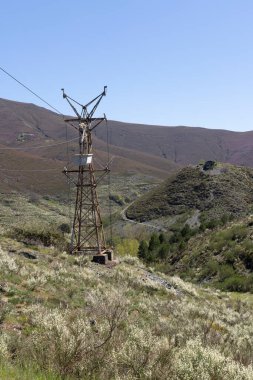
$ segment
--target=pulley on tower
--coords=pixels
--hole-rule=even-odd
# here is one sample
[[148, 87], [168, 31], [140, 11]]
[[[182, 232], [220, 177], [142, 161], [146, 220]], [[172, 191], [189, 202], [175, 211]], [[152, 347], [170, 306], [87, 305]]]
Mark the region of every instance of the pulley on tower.
[[[70, 123], [79, 132], [79, 154], [75, 155], [73, 162], [77, 169], [69, 170], [65, 167], [63, 172], [76, 187], [76, 196], [74, 217], [71, 236], [70, 254], [93, 255], [93, 261], [104, 264], [109, 260], [113, 260], [113, 254], [112, 250], [106, 248], [106, 244], [97, 193], [97, 185], [101, 180], [109, 171], [108, 164], [102, 169], [94, 169], [93, 160], [92, 137], [92, 131], [101, 123], [106, 120], [106, 116], [99, 118], [94, 118], [93, 116], [98, 106], [102, 99], [106, 94], [107, 87], [105, 85], [103, 92], [85, 105], [81, 104], [67, 95], [63, 89], [63, 96], [67, 101], [77, 117], [64, 120]], [[81, 108], [80, 113], [76, 108]]]

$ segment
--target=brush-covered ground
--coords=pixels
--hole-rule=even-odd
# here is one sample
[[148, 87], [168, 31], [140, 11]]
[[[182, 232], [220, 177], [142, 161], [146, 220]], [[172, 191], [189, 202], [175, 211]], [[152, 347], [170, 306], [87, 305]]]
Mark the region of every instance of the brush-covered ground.
[[86, 260], [71, 256], [64, 252], [64, 239], [52, 233], [50, 244], [43, 245], [40, 238], [43, 234], [37, 234], [33, 240], [27, 239], [27, 234], [20, 234], [15, 237], [10, 229], [0, 235], [0, 297], [0, 378], [4, 380], [23, 380], [90, 379], [117, 380], [121, 379], [222, 380], [253, 380], [253, 323], [252, 319], [253, 299], [250, 295], [243, 295], [223, 293], [218, 290], [206, 289], [183, 281], [178, 278], [164, 275], [148, 270], [138, 259], [128, 256], [119, 258], [119, 264], [111, 268], [94, 264]]
[[[148, 268], [136, 258], [140, 240], [149, 241], [150, 235], [147, 226], [120, 221], [120, 212], [137, 197], [154, 186], [152, 178], [136, 177], [133, 183], [133, 175], [117, 178], [111, 188], [111, 208], [113, 212], [113, 241], [119, 264], [110, 268], [93, 264], [89, 260], [67, 255], [66, 250], [69, 235], [65, 228], [73, 212], [65, 200], [33, 194], [27, 195], [0, 195], [1, 228], [0, 233], [0, 380], [31, 380], [89, 379], [118, 380], [124, 379], [199, 380], [253, 380], [253, 296], [249, 293], [228, 293], [206, 287], [206, 283], [215, 285], [220, 276], [219, 272], [200, 277], [211, 258], [219, 263], [228, 254], [225, 247], [234, 248], [234, 255], [247, 246], [250, 257], [251, 221], [249, 217], [237, 223], [225, 220], [224, 225], [193, 234], [188, 229], [182, 230], [183, 220], [168, 238], [172, 242], [162, 241], [164, 245], [161, 256], [148, 264], [163, 269], [165, 264], [169, 275]], [[236, 261], [226, 258], [236, 271], [242, 270], [241, 275], [250, 276], [250, 269], [241, 266], [244, 261], [236, 255]], [[108, 201], [108, 191], [105, 184], [99, 190], [104, 210]], [[173, 274], [181, 275], [203, 285], [186, 282]], [[174, 273], [168, 259], [168, 251], [174, 259]], [[102, 215], [107, 226], [110, 220], [106, 212]], [[214, 247], [219, 236], [223, 242]]]
[[253, 293], [253, 215], [231, 221], [224, 219], [220, 220], [220, 224], [214, 223], [211, 228], [192, 230], [187, 224], [182, 228], [177, 229], [168, 234], [162, 233], [153, 233], [150, 238], [142, 240], [139, 247], [138, 252], [139, 257], [149, 265], [153, 265], [158, 270], [170, 275], [177, 275], [184, 279], [195, 283], [214, 286], [219, 289], [228, 291], [249, 292]]
[[[74, 215], [75, 195], [75, 190], [74, 186], [69, 187], [66, 182], [64, 189], [65, 193], [62, 192], [58, 195], [41, 195], [33, 192], [19, 193], [15, 191], [6, 193], [0, 193], [0, 224], [1, 228], [8, 228], [9, 226], [18, 227], [29, 226], [41, 224], [45, 225], [54, 224], [56, 226], [62, 223], [67, 223], [71, 225]], [[135, 173], [126, 173], [121, 175], [112, 175], [100, 183], [98, 187], [98, 193], [101, 211], [105, 227], [111, 222], [117, 221], [121, 219], [120, 214], [121, 211], [140, 196], [151, 189], [161, 181], [151, 176], [139, 175]], [[112, 218], [108, 217], [110, 213]]]
[[171, 273], [180, 273], [180, 276], [192, 281], [200, 282], [214, 285], [226, 290], [247, 291], [253, 292], [253, 217], [249, 216], [240, 220], [229, 222], [222, 227], [220, 226], [213, 229], [208, 229], [203, 232], [192, 237], [185, 235], [186, 239], [181, 245], [181, 250], [179, 242], [177, 253], [175, 247], [171, 249], [169, 247], [167, 259], [170, 264], [168, 270]]

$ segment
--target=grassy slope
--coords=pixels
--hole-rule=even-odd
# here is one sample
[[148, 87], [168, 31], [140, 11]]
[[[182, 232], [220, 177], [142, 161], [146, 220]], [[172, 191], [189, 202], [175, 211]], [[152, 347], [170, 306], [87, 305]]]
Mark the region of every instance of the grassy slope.
[[[0, 241], [1, 300], [0, 313], [1, 318], [0, 331], [0, 358], [10, 364], [0, 365], [0, 372], [5, 379], [6, 366], [14, 366], [9, 372], [9, 379], [28, 378], [24, 365], [58, 374], [80, 379], [168, 379], [175, 380], [203, 378], [221, 380], [251, 380], [253, 375], [252, 360], [253, 348], [252, 299], [242, 302], [239, 297], [190, 285], [177, 278], [160, 275], [159, 282], [157, 275], [147, 272], [138, 260], [131, 258], [126, 258], [114, 268], [110, 269], [90, 263], [85, 264], [77, 258], [68, 256], [56, 248], [32, 247], [38, 258], [31, 260], [19, 253], [29, 250], [29, 246], [2, 235]], [[44, 379], [43, 375], [33, 375], [35, 379]]]
[[[64, 199], [60, 194], [54, 193], [53, 196], [42, 196], [34, 192], [30, 192], [27, 194], [13, 191], [10, 193], [2, 187], [2, 191], [0, 194], [0, 221], [1, 227], [15, 226], [18, 227], [26, 224], [35, 225], [42, 224], [46, 225], [52, 223], [58, 225], [62, 223], [67, 223], [73, 220], [74, 206], [75, 202], [75, 189], [71, 185], [70, 194], [66, 181], [63, 188], [65, 192]], [[131, 173], [126, 175], [113, 174], [110, 178], [110, 187], [108, 187], [108, 178], [101, 182], [98, 188], [98, 193], [103, 217], [108, 220], [109, 208], [113, 214], [118, 215], [121, 210], [138, 197], [148, 191], [160, 181], [152, 177]], [[109, 192], [111, 195], [110, 208], [109, 205]]]
[[[253, 326], [252, 319], [253, 297], [248, 294], [229, 294], [189, 284], [177, 278], [150, 272], [135, 258], [124, 257], [116, 267], [109, 269], [66, 254], [63, 250], [60, 235], [55, 235], [53, 246], [44, 246], [35, 239], [31, 241], [23, 234], [15, 235], [10, 224], [37, 232], [37, 237], [46, 230], [51, 229], [67, 219], [67, 206], [51, 199], [29, 199], [21, 196], [13, 200], [1, 198], [1, 212], [6, 218], [6, 223], [2, 223], [0, 239], [0, 377], [4, 379], [78, 379], [149, 379], [194, 380], [198, 378], [222, 380], [239, 379], [250, 380], [253, 376], [252, 360], [253, 354]], [[123, 195], [129, 184], [122, 177], [121, 189]], [[201, 249], [199, 239], [199, 245], [190, 240], [189, 245]], [[148, 183], [139, 182], [139, 189], [147, 187]], [[211, 236], [211, 243], [216, 240]], [[20, 215], [16, 220], [15, 213]]]

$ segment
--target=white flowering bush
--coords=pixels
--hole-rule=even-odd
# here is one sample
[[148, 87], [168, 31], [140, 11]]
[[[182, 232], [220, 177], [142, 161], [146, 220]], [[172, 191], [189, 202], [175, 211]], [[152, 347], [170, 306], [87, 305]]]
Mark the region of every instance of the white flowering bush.
[[226, 357], [216, 349], [208, 347], [204, 347], [199, 339], [191, 340], [187, 343], [186, 347], [181, 350], [175, 355], [175, 359], [173, 362], [174, 371], [175, 373], [171, 380], [224, 380], [249, 380], [253, 379], [253, 371], [252, 367], [245, 367], [234, 361], [230, 358]]
[[9, 338], [8, 334], [4, 333], [0, 333], [0, 359], [7, 359], [9, 356], [8, 346]]
[[9, 305], [0, 316], [0, 359], [20, 363], [23, 367], [32, 363], [45, 372], [54, 372], [62, 378], [80, 379], [127, 380], [131, 379], [168, 380], [246, 380], [253, 379], [253, 338], [252, 303], [234, 300], [231, 295], [216, 291], [206, 290], [177, 278], [148, 272], [138, 259], [125, 257], [116, 267], [108, 268], [62, 254], [55, 255], [40, 251], [36, 262], [19, 255], [12, 256], [0, 249], [0, 295], [3, 305]]
[[196, 286], [193, 286], [191, 283], [187, 282], [184, 281], [177, 276], [172, 276], [174, 277], [169, 277], [169, 281], [171, 284], [172, 285], [181, 290], [184, 292], [188, 293], [190, 295], [197, 297], [198, 294], [196, 290]]
[[2, 250], [1, 246], [0, 248], [0, 271], [3, 272], [7, 273], [10, 272], [17, 272], [18, 268], [18, 266], [16, 262], [13, 258], [11, 258], [9, 254]]
[[98, 363], [101, 365], [110, 353], [112, 342], [118, 339], [116, 333], [125, 319], [126, 315], [126, 300], [116, 292], [111, 292], [108, 299], [108, 293], [104, 295], [96, 290], [90, 293], [87, 299], [87, 305], [85, 312], [69, 310], [49, 310], [40, 306], [33, 307], [28, 308], [27, 313], [31, 324], [34, 328], [33, 333], [29, 336], [21, 349], [20, 354], [25, 360], [32, 360], [40, 365], [38, 366], [50, 368], [64, 376], [69, 374], [76, 375], [84, 372], [94, 374]]

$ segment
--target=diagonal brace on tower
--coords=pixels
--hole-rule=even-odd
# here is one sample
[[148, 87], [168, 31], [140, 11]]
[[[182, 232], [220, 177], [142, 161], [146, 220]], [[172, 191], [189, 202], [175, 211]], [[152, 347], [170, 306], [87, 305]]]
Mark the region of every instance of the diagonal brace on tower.
[[[64, 173], [70, 181], [74, 183], [76, 188], [76, 195], [75, 208], [71, 240], [70, 253], [75, 254], [94, 255], [103, 255], [106, 251], [106, 245], [99, 204], [97, 194], [97, 184], [109, 171], [108, 165], [103, 169], [95, 170], [93, 164], [92, 132], [102, 121], [107, 120], [105, 116], [98, 118], [94, 118], [93, 116], [98, 106], [102, 99], [106, 94], [106, 85], [103, 91], [96, 97], [84, 105], [81, 104], [67, 95], [63, 89], [63, 96], [67, 101], [77, 117], [64, 120], [70, 123], [79, 132], [79, 154], [75, 156], [75, 161], [77, 168], [73, 170], [64, 169]], [[72, 178], [75, 173], [75, 179]], [[77, 111], [80, 107], [80, 112]]]

